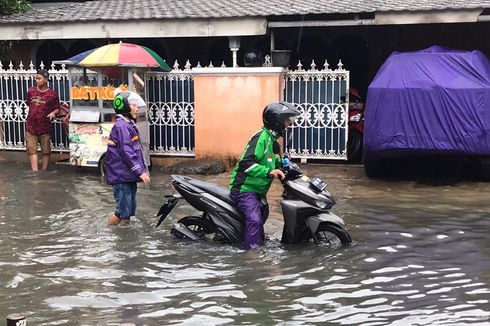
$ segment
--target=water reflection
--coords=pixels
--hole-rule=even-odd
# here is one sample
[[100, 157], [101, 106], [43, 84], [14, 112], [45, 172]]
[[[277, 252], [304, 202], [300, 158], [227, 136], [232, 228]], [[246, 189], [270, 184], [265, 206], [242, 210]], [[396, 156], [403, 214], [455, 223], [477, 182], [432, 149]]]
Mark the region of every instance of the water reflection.
[[[454, 186], [435, 187], [406, 181], [372, 181], [364, 178], [357, 167], [329, 166], [320, 168], [308, 166], [306, 171], [321, 176], [330, 182], [329, 188], [339, 201], [334, 210], [345, 219], [355, 244], [350, 248], [332, 251], [327, 248], [311, 246], [283, 246], [280, 242], [281, 222], [272, 217], [265, 228], [271, 239], [261, 251], [251, 254], [234, 247], [176, 241], [168, 232], [172, 222], [193, 211], [188, 205], [181, 205], [162, 227], [155, 229], [155, 214], [165, 194], [170, 192], [167, 175], [153, 175], [153, 185], [139, 187], [138, 219], [131, 227], [106, 227], [106, 220], [113, 207], [112, 191], [94, 174], [61, 167], [43, 174], [29, 174], [12, 164], [0, 163], [2, 174], [0, 182], [0, 259], [2, 295], [0, 299], [0, 311], [3, 316], [13, 312], [26, 313], [29, 323], [36, 325], [113, 325], [130, 322], [140, 325], [159, 325], [163, 324], [206, 325], [242, 324], [301, 325], [323, 324], [336, 325], [435, 325], [487, 325], [490, 317], [490, 241], [488, 237], [490, 204], [487, 199], [490, 185], [483, 183], [461, 183]], [[226, 184], [228, 175], [208, 178], [215, 182]], [[271, 202], [279, 198], [280, 187], [274, 185]], [[272, 210], [278, 217], [279, 207], [276, 203]]]

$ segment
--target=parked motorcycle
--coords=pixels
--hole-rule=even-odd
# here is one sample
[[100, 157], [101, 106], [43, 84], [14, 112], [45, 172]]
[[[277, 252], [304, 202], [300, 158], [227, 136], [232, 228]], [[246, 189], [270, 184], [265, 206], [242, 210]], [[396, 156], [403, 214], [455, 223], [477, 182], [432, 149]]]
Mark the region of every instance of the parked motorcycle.
[[[327, 184], [318, 178], [310, 179], [303, 174], [299, 166], [293, 162], [289, 162], [283, 169], [286, 175], [282, 183], [284, 190], [282, 196], [281, 205], [284, 218], [284, 224], [281, 242], [288, 244], [313, 242], [317, 244], [325, 243], [334, 247], [347, 246], [351, 244], [351, 238], [345, 228], [345, 223], [342, 218], [329, 211], [335, 203], [334, 197], [326, 190]], [[167, 200], [161, 207], [157, 215], [159, 219], [156, 228], [160, 225], [182, 198], [201, 213], [195, 216], [185, 216], [172, 226], [171, 233], [180, 239], [189, 239], [194, 241], [210, 239], [232, 244], [242, 244], [245, 220], [230, 196], [229, 190], [223, 186], [182, 175], [172, 175], [172, 185], [178, 193], [166, 196]]]
[[349, 110], [349, 120], [348, 122], [349, 126], [348, 130], [349, 133], [348, 138], [347, 149], [348, 161], [354, 163], [358, 163], [361, 161], [363, 148], [364, 120], [364, 110], [365, 104], [363, 103], [360, 95], [356, 89], [350, 89]]

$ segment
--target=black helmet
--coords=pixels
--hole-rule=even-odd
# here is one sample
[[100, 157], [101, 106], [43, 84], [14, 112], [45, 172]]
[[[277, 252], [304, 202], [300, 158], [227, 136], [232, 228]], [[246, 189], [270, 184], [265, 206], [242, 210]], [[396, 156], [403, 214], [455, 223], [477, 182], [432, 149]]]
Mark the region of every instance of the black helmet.
[[128, 98], [130, 94], [129, 92], [120, 92], [120, 93], [116, 95], [113, 101], [113, 107], [115, 111], [116, 114], [121, 114], [123, 115], [128, 114], [132, 111], [131, 110], [129, 103]]
[[285, 130], [285, 126], [284, 123], [286, 119], [295, 116], [302, 114], [298, 109], [295, 108], [293, 104], [286, 102], [278, 101], [280, 102], [272, 102], [267, 105], [264, 109], [263, 114], [263, 120], [264, 126], [274, 132], [279, 136], [282, 136]]

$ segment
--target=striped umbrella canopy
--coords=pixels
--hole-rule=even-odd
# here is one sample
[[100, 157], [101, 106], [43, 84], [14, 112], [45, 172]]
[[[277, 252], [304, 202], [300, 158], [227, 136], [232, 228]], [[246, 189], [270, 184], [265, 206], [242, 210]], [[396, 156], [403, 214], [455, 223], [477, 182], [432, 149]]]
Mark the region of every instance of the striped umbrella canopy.
[[159, 56], [159, 55], [149, 48], [144, 46], [128, 43], [118, 42], [120, 43], [106, 45], [101, 47], [86, 51], [70, 58], [64, 62], [68, 62], [85, 67], [137, 67], [158, 68], [165, 71], [169, 71], [171, 70], [166, 61]]

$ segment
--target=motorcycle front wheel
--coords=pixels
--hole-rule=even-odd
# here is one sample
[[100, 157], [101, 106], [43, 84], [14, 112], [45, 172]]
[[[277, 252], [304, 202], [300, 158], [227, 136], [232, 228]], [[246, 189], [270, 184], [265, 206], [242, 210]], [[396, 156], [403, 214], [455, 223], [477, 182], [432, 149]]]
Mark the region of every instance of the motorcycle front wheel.
[[[319, 242], [319, 244], [326, 245], [333, 248], [344, 247], [350, 246], [352, 242], [351, 238], [347, 231], [341, 227], [333, 224], [323, 223], [319, 225], [319, 226], [315, 234]], [[301, 235], [301, 242], [307, 242], [314, 241], [311, 233], [308, 229]]]
[[201, 217], [197, 216], [187, 216], [177, 221], [180, 223], [186, 226], [202, 239], [204, 239], [206, 236], [215, 232], [215, 228], [212, 222]]

